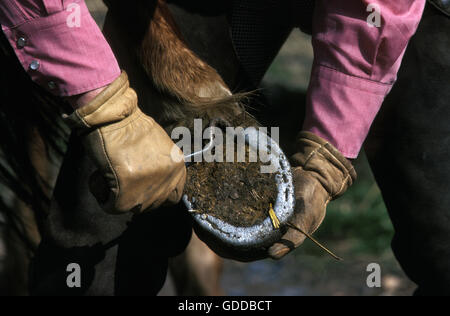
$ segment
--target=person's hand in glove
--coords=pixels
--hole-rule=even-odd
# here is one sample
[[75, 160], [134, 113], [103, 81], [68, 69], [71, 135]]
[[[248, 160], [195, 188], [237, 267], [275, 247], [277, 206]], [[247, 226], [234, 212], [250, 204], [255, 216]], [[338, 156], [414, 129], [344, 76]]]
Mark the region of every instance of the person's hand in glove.
[[109, 213], [138, 212], [159, 207], [166, 202], [175, 203], [179, 201], [182, 195], [186, 176], [186, 171], [181, 150], [175, 145], [163, 129], [150, 117], [144, 114], [138, 107], [136, 92], [130, 88], [127, 75], [124, 71], [121, 76], [117, 79], [85, 106], [77, 110], [67, 118], [69, 123], [81, 137], [84, 146], [98, 169], [89, 179], [90, 190], [104, 210]]
[[[321, 224], [325, 217], [327, 204], [332, 200], [337, 198], [343, 194], [352, 184], [356, 179], [356, 173], [351, 163], [335, 148], [325, 140], [309, 132], [302, 132], [299, 136], [297, 147], [298, 151], [292, 158], [293, 175], [295, 191], [295, 211], [293, 217], [290, 221], [305, 232], [310, 234], [314, 233]], [[299, 231], [289, 228], [285, 235], [276, 243], [269, 248], [268, 255], [275, 259], [279, 259], [302, 244], [306, 236]]]

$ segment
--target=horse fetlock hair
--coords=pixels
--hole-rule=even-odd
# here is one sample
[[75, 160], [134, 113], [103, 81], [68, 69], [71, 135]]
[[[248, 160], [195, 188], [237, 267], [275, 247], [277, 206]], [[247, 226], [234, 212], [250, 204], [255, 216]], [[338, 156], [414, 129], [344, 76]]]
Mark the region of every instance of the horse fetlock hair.
[[164, 119], [168, 121], [177, 121], [200, 117], [211, 118], [219, 117], [230, 119], [243, 111], [242, 102], [246, 98], [246, 94], [233, 94], [217, 71], [198, 57], [188, 46], [184, 40], [169, 9], [164, 1], [158, 0], [155, 10], [139, 50], [139, 55], [142, 65], [151, 79], [155, 89], [164, 97]]

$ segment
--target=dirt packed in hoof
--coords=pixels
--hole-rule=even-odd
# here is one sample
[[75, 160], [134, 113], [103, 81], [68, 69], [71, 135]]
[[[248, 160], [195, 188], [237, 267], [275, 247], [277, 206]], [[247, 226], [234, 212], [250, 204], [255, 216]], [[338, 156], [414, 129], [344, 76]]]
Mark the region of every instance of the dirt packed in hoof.
[[246, 149], [246, 162], [212, 162], [214, 163], [203, 162], [195, 163], [187, 168], [187, 180], [185, 192], [191, 200], [195, 197], [194, 207], [198, 212], [211, 215], [237, 227], [249, 227], [260, 224], [268, 215], [270, 202], [273, 205], [276, 199], [278, 190], [275, 179], [275, 173], [260, 173], [261, 165], [265, 165], [260, 161], [256, 162], [249, 162], [248, 146]]

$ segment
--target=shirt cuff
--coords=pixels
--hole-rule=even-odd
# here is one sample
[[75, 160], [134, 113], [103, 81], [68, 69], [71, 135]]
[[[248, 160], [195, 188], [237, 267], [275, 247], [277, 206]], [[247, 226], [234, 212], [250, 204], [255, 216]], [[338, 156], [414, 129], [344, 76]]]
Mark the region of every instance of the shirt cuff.
[[371, 126], [386, 96], [392, 88], [392, 84], [386, 84], [345, 74], [336, 70], [320, 65], [314, 65], [307, 95], [306, 115], [303, 130], [311, 132], [327, 140], [333, 145], [346, 157], [352, 159], [357, 157]]
[[24, 21], [20, 24], [10, 27], [2, 26], [3, 31], [13, 48], [20, 62], [33, 81], [56, 96], [68, 96], [80, 94], [108, 85], [120, 75], [120, 68], [110, 47], [97, 25], [91, 16], [85, 3], [82, 1], [77, 3], [75, 10], [63, 10], [47, 16], [41, 16]]

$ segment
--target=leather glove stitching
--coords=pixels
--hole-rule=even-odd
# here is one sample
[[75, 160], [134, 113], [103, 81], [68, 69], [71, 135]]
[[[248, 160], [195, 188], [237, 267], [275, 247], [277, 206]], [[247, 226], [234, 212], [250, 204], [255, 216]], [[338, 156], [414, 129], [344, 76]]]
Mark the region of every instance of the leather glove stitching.
[[150, 125], [150, 127], [153, 127], [154, 125], [154, 121], [153, 121], [147, 116], [143, 116], [143, 117]]
[[344, 182], [344, 183], [341, 187], [341, 188], [336, 195], [338, 195], [342, 190], [342, 186], [346, 185], [345, 184], [345, 181], [348, 181], [351, 177], [351, 173], [350, 171], [354, 170], [354, 169], [353, 165], [349, 170], [328, 148], [324, 147], [325, 151], [331, 156], [329, 157], [326, 156], [322, 153], [320, 153], [324, 159], [330, 161], [330, 157], [334, 162], [333, 166], [334, 165], [338, 170], [342, 172], [344, 177], [345, 177]]
[[[343, 176], [348, 176], [349, 174], [348, 170], [347, 169], [342, 163], [333, 153], [329, 148], [325, 147], [323, 147], [324, 151], [324, 153], [321, 152], [322, 157], [326, 160], [331, 162], [330, 159], [332, 159], [333, 165], [336, 168], [340, 170], [343, 174]], [[339, 168], [337, 167], [335, 166], [339, 166]], [[327, 155], [323, 154], [326, 153]]]
[[[135, 112], [136, 117], [132, 118], [134, 117], [130, 116], [128, 117], [121, 121], [114, 124], [114, 125], [118, 126], [116, 128], [112, 128], [114, 126], [111, 126], [111, 128], [108, 128], [103, 129], [103, 133], [106, 134], [110, 133], [111, 132], [119, 130], [126, 127], [131, 124], [135, 121], [139, 119], [143, 114], [142, 112], [138, 113], [139, 112]], [[129, 119], [129, 121], [125, 121], [127, 120], [127, 118]]]
[[85, 127], [90, 128], [92, 128], [85, 120], [80, 114], [78, 110], [76, 110], [75, 113], [76, 117], [80, 120], [83, 125], [85, 125]]
[[326, 216], [327, 208], [328, 203], [331, 201], [331, 197], [329, 197], [325, 203], [324, 203], [322, 215], [321, 217], [313, 229], [310, 233], [312, 234], [317, 231], [318, 228], [320, 227], [324, 220]]
[[[350, 163], [348, 161], [341, 153], [334, 148], [331, 144], [327, 143], [327, 144], [329, 148], [327, 148], [328, 153], [329, 153], [341, 168], [339, 169], [342, 169], [346, 171], [346, 175], [350, 175], [351, 179], [352, 177], [353, 179], [352, 174], [356, 174], [356, 170], [355, 170], [353, 165]], [[344, 163], [344, 162], [340, 160], [338, 156], [342, 156], [340, 157], [345, 160], [348, 163]]]
[[328, 149], [328, 152], [331, 156], [330, 158], [326, 157], [323, 153], [320, 154], [324, 157], [323, 158], [329, 161], [331, 157], [334, 161], [336, 163], [343, 168], [339, 168], [335, 167], [336, 168], [343, 173], [344, 179], [343, 179], [341, 184], [339, 190], [335, 193], [330, 194], [332, 200], [341, 195], [345, 189], [348, 183], [350, 187], [349, 181], [351, 178], [350, 172], [347, 169], [339, 160], [337, 157], [335, 157]]
[[348, 183], [349, 178], [350, 180], [350, 176], [349, 173], [343, 181], [340, 188], [336, 194], [333, 194], [332, 199], [333, 199], [338, 196], [344, 191], [345, 187]]
[[319, 150], [324, 146], [322, 144], [320, 147], [313, 150], [307, 157], [305, 161], [304, 165], [306, 168], [306, 166], [313, 157], [318, 151]]
[[98, 134], [99, 134], [102, 146], [102, 149], [107, 161], [109, 167], [114, 176], [117, 188], [117, 195], [116, 193], [114, 202], [116, 202], [120, 194], [120, 183], [117, 175], [112, 165], [112, 163], [107, 153], [105, 144], [102, 133], [101, 133], [99, 129], [97, 129]]

